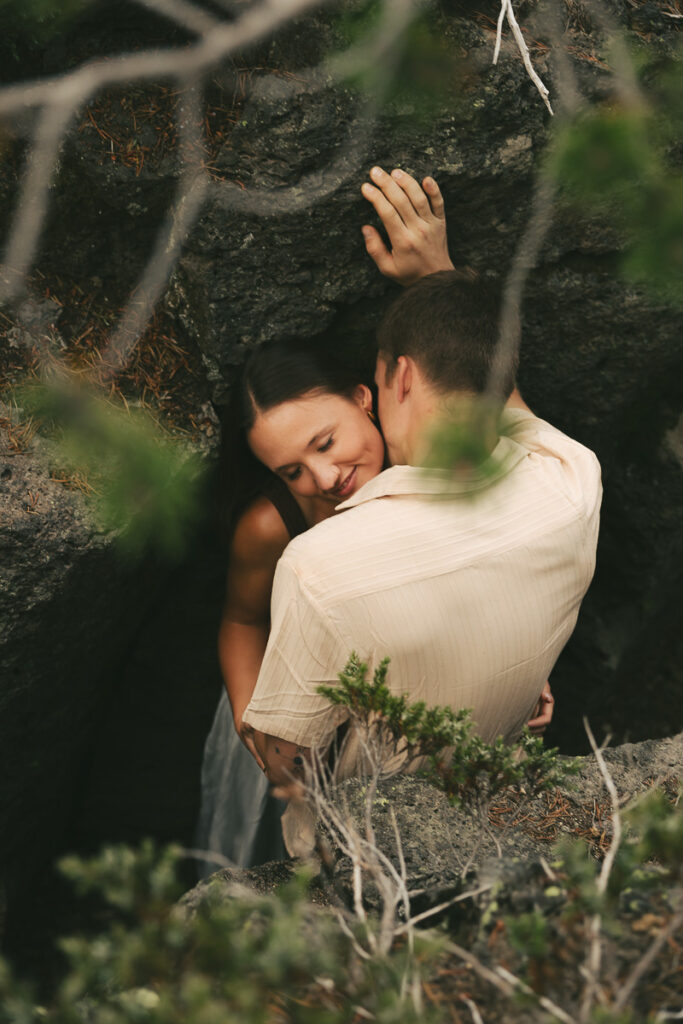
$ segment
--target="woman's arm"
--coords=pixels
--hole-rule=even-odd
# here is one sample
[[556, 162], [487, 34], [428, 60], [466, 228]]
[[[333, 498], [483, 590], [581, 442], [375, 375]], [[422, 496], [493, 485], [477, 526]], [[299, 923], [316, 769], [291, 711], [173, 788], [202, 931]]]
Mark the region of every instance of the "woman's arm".
[[218, 651], [221, 670], [231, 705], [236, 729], [246, 743], [241, 727], [243, 713], [252, 695], [267, 643], [269, 628], [270, 600], [276, 564], [290, 538], [285, 526], [276, 509], [268, 499], [260, 498], [248, 508], [239, 521], [231, 545], [225, 606], [218, 636]]

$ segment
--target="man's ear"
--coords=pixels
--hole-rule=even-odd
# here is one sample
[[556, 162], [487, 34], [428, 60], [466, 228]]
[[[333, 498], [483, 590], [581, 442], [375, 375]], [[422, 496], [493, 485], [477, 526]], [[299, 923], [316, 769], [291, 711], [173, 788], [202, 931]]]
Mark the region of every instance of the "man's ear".
[[408, 357], [403, 356], [399, 356], [397, 360], [397, 364], [395, 372], [395, 377], [396, 393], [398, 402], [402, 403], [408, 395], [411, 389], [413, 381], [412, 362]]

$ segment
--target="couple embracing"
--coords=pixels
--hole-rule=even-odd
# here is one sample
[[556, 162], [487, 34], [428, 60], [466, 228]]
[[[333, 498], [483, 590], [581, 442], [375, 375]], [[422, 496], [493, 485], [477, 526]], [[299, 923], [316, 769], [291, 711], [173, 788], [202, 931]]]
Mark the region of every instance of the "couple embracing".
[[[387, 655], [391, 660], [388, 682], [392, 690], [428, 704], [470, 708], [481, 738], [515, 743], [526, 722], [540, 731], [551, 717], [552, 699], [546, 679], [575, 625], [579, 606], [594, 572], [601, 490], [599, 462], [591, 452], [534, 415], [516, 391], [513, 367], [504, 386], [504, 434], [493, 431], [487, 443], [497, 474], [474, 467], [465, 475], [421, 469], [435, 431], [446, 422], [468, 422], [474, 400], [487, 389], [498, 338], [498, 297], [488, 284], [453, 269], [447, 250], [443, 202], [436, 182], [426, 178], [422, 187], [407, 174], [374, 168], [363, 192], [381, 218], [393, 247], [388, 251], [374, 228], [363, 228], [367, 248], [381, 272], [406, 286], [379, 326], [375, 409], [371, 390], [314, 348], [279, 345], [257, 352], [245, 368], [240, 397], [241, 438], [260, 467], [256, 495], [239, 511], [233, 534], [226, 606], [218, 647], [235, 729], [226, 730], [230, 710], [224, 697], [205, 752], [200, 843], [243, 865], [273, 855], [280, 828], [268, 809], [267, 783], [284, 785], [301, 769], [311, 749], [326, 750], [346, 714], [317, 693], [320, 684], [333, 684], [353, 649], [372, 670]], [[337, 768], [342, 778], [357, 769], [356, 745], [347, 742]], [[289, 827], [288, 852], [303, 852], [296, 827]]]

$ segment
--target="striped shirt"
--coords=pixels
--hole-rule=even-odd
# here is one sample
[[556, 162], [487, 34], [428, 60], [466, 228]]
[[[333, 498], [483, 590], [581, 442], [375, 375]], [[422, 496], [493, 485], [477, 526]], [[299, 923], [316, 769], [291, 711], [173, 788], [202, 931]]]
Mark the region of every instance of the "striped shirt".
[[399, 465], [382, 472], [338, 508], [342, 512], [292, 541], [278, 564], [273, 590], [271, 632], [260, 675], [243, 720], [260, 731], [309, 747], [326, 747], [345, 713], [316, 692], [320, 684], [334, 684], [353, 650], [372, 670], [385, 656], [391, 659], [387, 681], [391, 690], [431, 704], [472, 709], [478, 732], [487, 742], [499, 735], [514, 743], [530, 716], [543, 686], [574, 627], [580, 604], [594, 572], [601, 494], [600, 467], [593, 452], [524, 410], [509, 410], [506, 429], [493, 454], [502, 468], [496, 478], [475, 474], [464, 482], [444, 472]]

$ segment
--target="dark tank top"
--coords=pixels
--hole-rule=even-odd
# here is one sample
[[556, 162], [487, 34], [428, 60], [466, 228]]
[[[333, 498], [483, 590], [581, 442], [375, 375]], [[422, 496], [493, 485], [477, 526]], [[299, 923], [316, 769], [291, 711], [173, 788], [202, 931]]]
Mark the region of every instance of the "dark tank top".
[[272, 475], [262, 488], [262, 494], [273, 503], [292, 539], [307, 530], [308, 526], [301, 509], [293, 495], [281, 478], [276, 476]]

